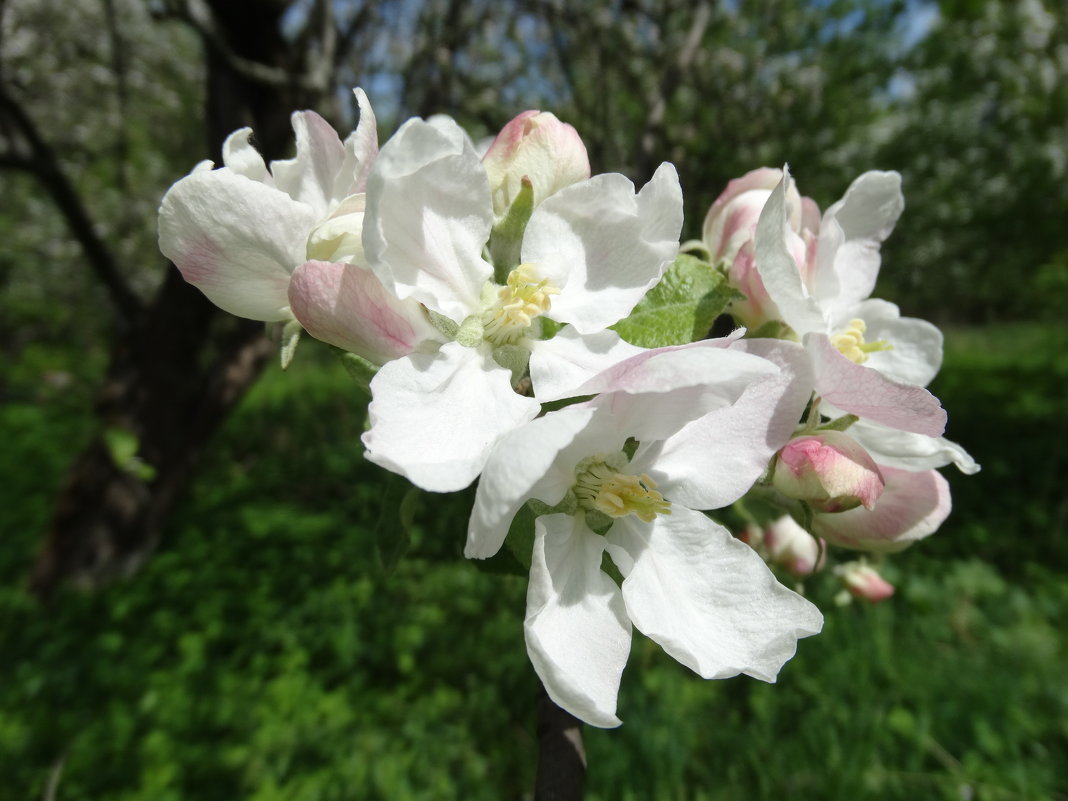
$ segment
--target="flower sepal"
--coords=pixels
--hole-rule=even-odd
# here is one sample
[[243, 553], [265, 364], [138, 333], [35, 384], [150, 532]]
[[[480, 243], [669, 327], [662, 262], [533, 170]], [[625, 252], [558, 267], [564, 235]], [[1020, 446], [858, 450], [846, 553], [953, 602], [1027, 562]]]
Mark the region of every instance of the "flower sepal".
[[491, 230], [488, 246], [490, 260], [493, 265], [495, 281], [499, 284], [506, 283], [509, 272], [519, 264], [523, 236], [535, 205], [534, 187], [530, 179], [525, 176], [521, 180], [521, 188], [505, 214], [495, 222]]

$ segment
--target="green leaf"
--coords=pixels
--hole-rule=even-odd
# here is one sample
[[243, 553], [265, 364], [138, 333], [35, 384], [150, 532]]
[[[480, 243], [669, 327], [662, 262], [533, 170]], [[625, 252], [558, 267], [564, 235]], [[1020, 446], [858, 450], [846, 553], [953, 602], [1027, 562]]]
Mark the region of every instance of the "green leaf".
[[138, 456], [139, 440], [133, 432], [120, 427], [109, 427], [102, 432], [104, 440], [114, 464], [122, 470], [144, 481], [151, 481], [156, 475], [156, 469]]
[[369, 384], [378, 370], [377, 366], [362, 357], [339, 348], [333, 348], [336, 354], [350, 376], [365, 393], [370, 394]]
[[684, 344], [704, 338], [715, 320], [733, 300], [745, 297], [727, 284], [726, 279], [708, 263], [688, 254], [680, 254], [661, 280], [638, 304], [629, 316], [612, 327], [626, 341], [637, 346], [649, 348]]

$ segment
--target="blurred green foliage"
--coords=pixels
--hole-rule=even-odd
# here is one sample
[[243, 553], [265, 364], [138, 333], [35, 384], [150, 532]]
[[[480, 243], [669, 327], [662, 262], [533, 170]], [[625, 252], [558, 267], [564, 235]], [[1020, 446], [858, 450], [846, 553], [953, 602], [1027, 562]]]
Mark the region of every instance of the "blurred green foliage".
[[[270, 371], [227, 424], [161, 552], [134, 578], [89, 595], [70, 590], [42, 609], [27, 598], [20, 585], [65, 462], [89, 433], [90, 419], [70, 404], [69, 391], [27, 385], [0, 412], [8, 444], [0, 456], [4, 548], [0, 550], [0, 799], [40, 798], [52, 773], [63, 801], [418, 799], [520, 799], [530, 790], [536, 753], [533, 730], [536, 683], [521, 640], [525, 581], [515, 576], [490, 574], [461, 559], [463, 521], [471, 495], [424, 496], [415, 511], [410, 550], [391, 570], [379, 557], [374, 533], [386, 480], [359, 455], [365, 400], [326, 348], [307, 342], [289, 372]], [[786, 797], [892, 799], [1040, 799], [1068, 797], [1068, 689], [1062, 674], [1068, 654], [1061, 624], [1068, 609], [1065, 465], [1067, 335], [1050, 327], [1020, 325], [949, 331], [946, 366], [934, 389], [950, 410], [950, 436], [964, 443], [985, 467], [969, 478], [948, 470], [957, 509], [941, 532], [887, 563], [899, 594], [880, 606], [833, 607], [834, 586], [817, 581], [808, 589], [828, 615], [824, 634], [805, 640], [774, 686], [747, 679], [703, 682], [639, 637], [623, 680], [618, 731], [586, 730], [590, 799], [720, 800]]]

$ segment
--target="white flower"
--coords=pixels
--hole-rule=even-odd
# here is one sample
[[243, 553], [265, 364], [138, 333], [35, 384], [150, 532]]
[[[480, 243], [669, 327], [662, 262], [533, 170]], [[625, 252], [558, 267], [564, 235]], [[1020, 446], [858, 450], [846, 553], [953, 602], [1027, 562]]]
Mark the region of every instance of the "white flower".
[[[420, 301], [452, 339], [432, 352], [419, 352], [386, 364], [372, 382], [371, 429], [364, 437], [368, 459], [401, 474], [425, 489], [447, 491], [463, 488], [477, 476], [498, 436], [530, 420], [540, 411], [539, 401], [513, 392], [513, 379], [523, 373], [529, 356], [535, 396], [542, 400], [539, 376], [558, 390], [564, 373], [584, 379], [591, 371], [635, 351], [605, 329], [626, 315], [649, 288], [657, 282], [676, 254], [682, 219], [681, 191], [673, 167], [663, 164], [639, 194], [622, 175], [601, 175], [564, 187], [536, 205], [522, 239], [521, 260], [499, 285], [483, 254], [495, 218], [488, 176], [466, 134], [449, 118], [407, 121], [384, 147], [370, 175], [363, 242], [369, 262], [384, 285], [398, 296]], [[559, 343], [538, 339], [542, 315], [575, 329]], [[600, 351], [577, 356], [570, 349], [574, 336], [597, 335]]]
[[869, 298], [880, 266], [879, 244], [888, 236], [904, 206], [897, 172], [868, 172], [858, 178], [840, 201], [829, 208], [819, 225], [819, 238], [813, 262], [799, 266], [792, 254], [791, 238], [796, 238], [787, 218], [787, 189], [792, 180], [785, 168], [783, 178], [765, 204], [756, 228], [756, 264], [765, 289], [784, 320], [803, 341], [813, 360], [816, 391], [827, 405], [900, 430], [936, 437], [945, 430], [946, 416], [937, 399], [923, 388], [933, 377], [941, 364], [942, 337], [937, 328], [925, 321], [901, 317], [895, 304]]
[[294, 112], [291, 119], [296, 136], [296, 157], [271, 163], [270, 169], [249, 141], [253, 130], [244, 127], [229, 136], [223, 146], [224, 166], [213, 170], [206, 161], [168, 190], [160, 205], [160, 251], [175, 263], [185, 279], [199, 288], [214, 304], [235, 315], [256, 320], [283, 321], [296, 317], [312, 334], [378, 362], [410, 352], [422, 339], [438, 336], [416, 303], [401, 303], [389, 294], [364, 266], [361, 238], [366, 177], [378, 151], [375, 117], [363, 90], [355, 89], [361, 115], [357, 129], [342, 143], [333, 128], [313, 111]]
[[[619, 682], [629, 651], [632, 624], [662, 646], [669, 654], [707, 679], [744, 673], [770, 682], [795, 651], [797, 639], [820, 631], [823, 617], [810, 603], [779, 584], [757, 553], [693, 508], [713, 508], [735, 501], [760, 477], [772, 453], [785, 442], [808, 398], [803, 355], [797, 345], [756, 341], [709, 341], [643, 353], [590, 380], [582, 389], [602, 392], [596, 400], [553, 412], [499, 438], [478, 485], [465, 554], [484, 559], [499, 550], [514, 515], [529, 498], [560, 510], [537, 518], [525, 623], [528, 653], [552, 700], [595, 727], [619, 725], [615, 710]], [[624, 578], [620, 587], [600, 568], [606, 551]], [[761, 351], [781, 362], [780, 366], [746, 351]]]

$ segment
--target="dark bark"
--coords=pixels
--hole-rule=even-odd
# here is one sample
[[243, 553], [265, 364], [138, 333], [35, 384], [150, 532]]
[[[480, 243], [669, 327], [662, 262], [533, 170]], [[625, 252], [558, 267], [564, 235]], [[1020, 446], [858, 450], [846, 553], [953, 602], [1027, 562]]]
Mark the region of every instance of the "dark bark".
[[544, 688], [539, 687], [537, 732], [539, 753], [535, 789], [535, 801], [580, 801], [584, 796], [586, 757], [582, 739], [582, 722], [555, 704], [549, 697]]
[[[230, 317], [215, 308], [172, 267], [153, 301], [132, 312], [126, 325], [116, 328], [107, 375], [96, 403], [104, 428], [119, 427], [138, 439], [138, 456], [156, 471], [148, 481], [115, 461], [102, 435], [96, 437], [76, 460], [62, 488], [30, 581], [32, 592], [45, 599], [65, 581], [90, 586], [134, 571], [158, 545], [168, 514], [187, 485], [204, 447], [277, 348], [264, 336], [264, 324]], [[234, 58], [292, 72], [302, 68], [301, 55], [291, 52], [292, 44], [282, 36], [279, 22], [287, 4], [260, 0], [215, 0], [212, 5], [215, 40], [205, 37], [208, 62], [206, 124], [209, 153], [218, 161], [223, 140], [232, 131], [248, 124], [256, 131], [256, 143], [268, 159], [287, 156], [292, 147], [291, 111], [315, 105], [322, 97], [300, 80], [264, 82], [242, 70]]]

